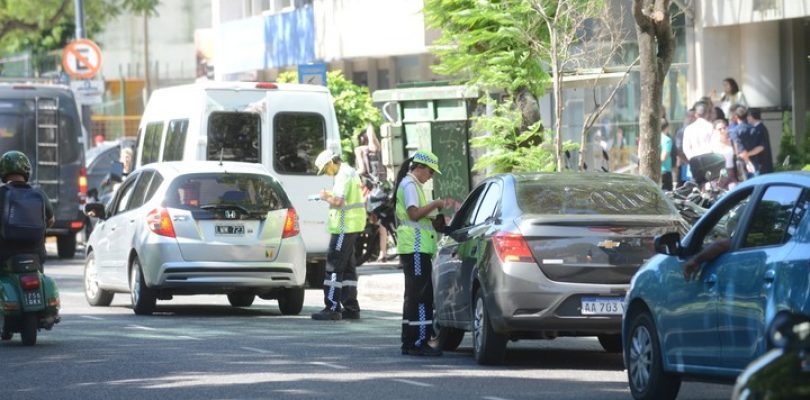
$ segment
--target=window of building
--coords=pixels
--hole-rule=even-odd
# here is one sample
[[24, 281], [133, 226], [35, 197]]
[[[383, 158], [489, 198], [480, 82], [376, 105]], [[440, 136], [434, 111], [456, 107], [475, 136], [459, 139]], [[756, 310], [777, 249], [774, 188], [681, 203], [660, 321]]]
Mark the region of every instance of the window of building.
[[177, 161], [182, 160], [185, 144], [186, 133], [188, 128], [188, 119], [184, 119], [180, 120], [172, 120], [169, 123], [165, 140], [163, 156], [163, 161]]
[[261, 122], [260, 117], [257, 113], [235, 112], [214, 112], [209, 115], [208, 124], [207, 160], [214, 160], [248, 162], [260, 163], [260, 142]]
[[278, 113], [274, 119], [273, 148], [274, 154], [273, 161], [274, 169], [280, 173], [310, 175], [314, 175], [318, 172], [314, 162], [318, 154], [326, 148], [326, 134], [325, 121], [322, 115], [314, 113]]
[[146, 165], [158, 161], [161, 140], [161, 136], [163, 129], [163, 122], [153, 122], [148, 124], [147, 123], [142, 153], [143, 153], [141, 165]]

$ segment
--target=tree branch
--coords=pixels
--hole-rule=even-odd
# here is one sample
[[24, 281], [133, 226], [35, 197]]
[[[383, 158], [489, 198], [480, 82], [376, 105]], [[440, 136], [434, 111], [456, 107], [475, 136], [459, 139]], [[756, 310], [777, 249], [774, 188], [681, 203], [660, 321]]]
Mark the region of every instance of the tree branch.
[[50, 27], [55, 26], [62, 17], [66, 14], [71, 1], [69, 0], [62, 0], [60, 7], [55, 14], [46, 21], [42, 26], [38, 23], [34, 22], [28, 22], [18, 19], [14, 19], [3, 21], [2, 25], [0, 28], [0, 39], [11, 32], [16, 30], [27, 31], [36, 31], [42, 29], [42, 27]]

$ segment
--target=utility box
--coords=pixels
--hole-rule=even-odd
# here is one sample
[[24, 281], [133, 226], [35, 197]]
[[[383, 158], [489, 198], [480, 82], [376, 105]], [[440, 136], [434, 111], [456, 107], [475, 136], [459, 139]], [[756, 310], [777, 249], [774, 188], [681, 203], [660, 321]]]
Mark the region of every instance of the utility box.
[[439, 166], [442, 173], [432, 180], [434, 186], [426, 185], [424, 189], [431, 190], [434, 198], [452, 198], [462, 202], [471, 189], [471, 167], [473, 163], [471, 159], [469, 146], [471, 119], [475, 112], [479, 95], [477, 90], [464, 86], [430, 86], [379, 90], [373, 93], [373, 102], [381, 104], [386, 121], [381, 128], [383, 162], [389, 170], [389, 176], [395, 176], [404, 159], [421, 149], [431, 151], [439, 157]]

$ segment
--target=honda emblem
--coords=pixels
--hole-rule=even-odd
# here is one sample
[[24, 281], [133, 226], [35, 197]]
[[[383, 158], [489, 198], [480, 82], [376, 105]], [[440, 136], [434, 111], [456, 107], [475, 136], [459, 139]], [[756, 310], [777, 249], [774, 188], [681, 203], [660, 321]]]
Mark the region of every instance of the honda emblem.
[[225, 218], [230, 219], [236, 219], [237, 215], [235, 210], [226, 210], [225, 213]]

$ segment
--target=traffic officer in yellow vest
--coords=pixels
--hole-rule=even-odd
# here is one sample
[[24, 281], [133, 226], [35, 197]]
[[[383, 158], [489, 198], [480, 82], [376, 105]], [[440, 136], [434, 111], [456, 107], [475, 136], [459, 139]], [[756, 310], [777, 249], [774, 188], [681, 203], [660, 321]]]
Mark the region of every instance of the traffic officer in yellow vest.
[[322, 320], [357, 319], [361, 316], [357, 298], [357, 277], [354, 253], [355, 243], [360, 233], [365, 229], [366, 219], [365, 205], [361, 192], [361, 182], [356, 170], [341, 161], [340, 156], [326, 149], [318, 155], [315, 162], [319, 174], [325, 173], [336, 178], [332, 192], [322, 190], [319, 194], [320, 199], [328, 203], [330, 207], [328, 225], [328, 229], [331, 234], [326, 266], [326, 274], [324, 282], [324, 295], [325, 309], [311, 315], [313, 319]]
[[452, 199], [438, 200], [431, 201], [423, 191], [422, 185], [433, 177], [434, 173], [440, 173], [438, 166], [438, 158], [431, 152], [419, 150], [401, 166], [397, 179], [397, 185], [395, 214], [398, 220], [397, 237], [397, 250], [405, 276], [405, 287], [402, 329], [402, 355], [441, 356], [441, 350], [431, 347], [428, 343], [432, 332], [433, 304], [433, 290], [431, 278], [432, 270], [432, 256], [436, 253], [438, 234], [434, 228], [430, 217], [437, 209], [449, 207], [452, 203]]

